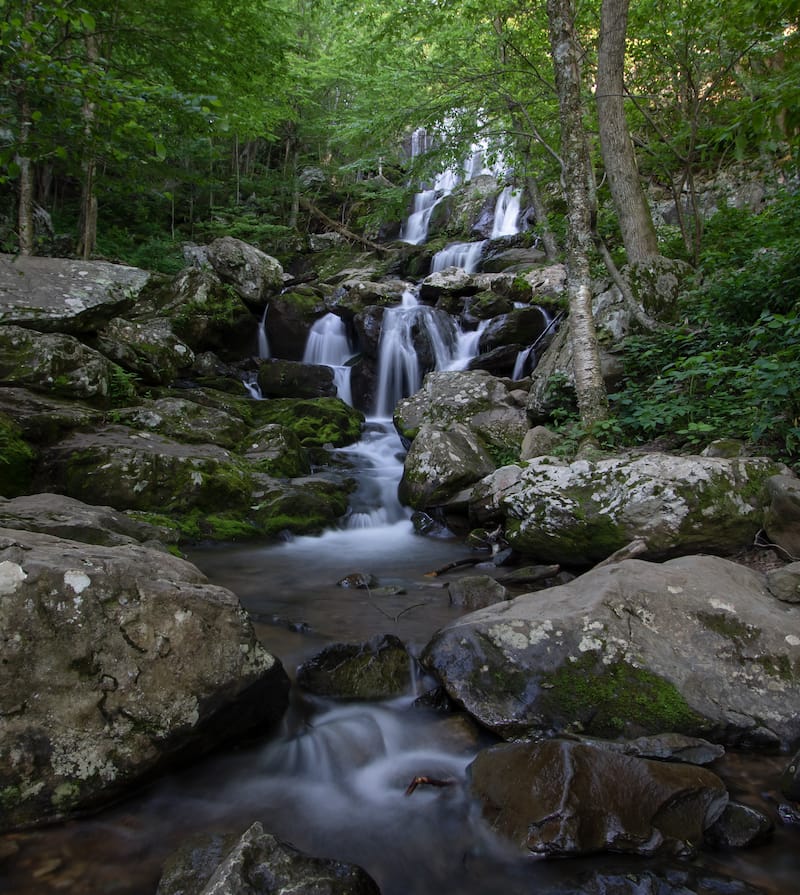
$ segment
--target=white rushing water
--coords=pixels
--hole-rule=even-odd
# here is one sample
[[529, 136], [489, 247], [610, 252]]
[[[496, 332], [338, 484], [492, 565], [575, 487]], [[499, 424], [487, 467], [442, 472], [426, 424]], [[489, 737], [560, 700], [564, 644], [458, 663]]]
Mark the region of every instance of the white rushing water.
[[473, 242], [462, 242], [450, 244], [434, 255], [431, 265], [431, 273], [440, 272], [452, 266], [463, 270], [468, 273], [476, 272], [486, 245], [486, 240]]
[[269, 306], [267, 304], [260, 319], [257, 331], [257, 357], [261, 359], [269, 359], [271, 356], [267, 335], [266, 328], [267, 315]]
[[302, 361], [308, 364], [328, 365], [333, 371], [337, 396], [352, 406], [351, 369], [347, 363], [353, 357], [353, 350], [349, 340], [344, 322], [336, 314], [328, 313], [314, 322], [309, 332]]
[[515, 235], [519, 232], [518, 225], [520, 210], [520, 191], [511, 186], [506, 186], [498, 197], [495, 208], [493, 226], [491, 237], [493, 239]]

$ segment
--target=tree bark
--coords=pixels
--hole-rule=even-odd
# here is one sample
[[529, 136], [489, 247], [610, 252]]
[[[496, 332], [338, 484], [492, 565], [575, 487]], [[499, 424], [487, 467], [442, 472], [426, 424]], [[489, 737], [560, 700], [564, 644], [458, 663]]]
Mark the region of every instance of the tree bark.
[[[94, 132], [96, 125], [96, 111], [94, 102], [85, 98], [82, 108], [83, 131], [86, 144], [83, 151], [82, 168], [81, 201], [77, 253], [87, 261], [96, 247], [98, 206], [95, 188], [96, 162], [94, 147]], [[85, 36], [86, 55], [88, 65], [93, 67], [97, 64], [99, 57], [99, 50], [96, 36], [91, 33]]]
[[640, 182], [633, 144], [628, 130], [624, 107], [624, 66], [629, 0], [602, 0], [599, 41], [596, 98], [601, 149], [606, 175], [619, 222], [623, 242], [629, 263], [636, 263], [658, 254], [657, 238], [650, 210]]
[[25, 88], [21, 86], [17, 92], [17, 102], [19, 117], [18, 146], [15, 161], [19, 169], [17, 222], [18, 234], [18, 247], [20, 255], [33, 255], [35, 251], [35, 235], [33, 209], [34, 205], [34, 185], [33, 166], [29, 152], [32, 124], [30, 106]]
[[581, 96], [581, 49], [575, 30], [574, 0], [547, 0], [547, 11], [561, 127], [562, 184], [567, 204], [568, 231], [567, 262], [570, 334], [576, 394], [581, 421], [587, 427], [608, 417], [608, 399], [600, 368], [599, 353], [592, 309], [590, 258], [593, 245], [592, 222], [595, 213], [593, 180], [587, 136], [583, 121], [583, 106]]

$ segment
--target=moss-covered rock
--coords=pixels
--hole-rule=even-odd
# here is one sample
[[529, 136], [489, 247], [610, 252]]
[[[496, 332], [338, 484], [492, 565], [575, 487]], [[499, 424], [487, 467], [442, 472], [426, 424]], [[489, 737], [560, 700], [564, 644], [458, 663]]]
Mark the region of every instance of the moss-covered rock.
[[[123, 408], [112, 413], [114, 420], [135, 429], [154, 432], [184, 443], [213, 444], [228, 448], [236, 448], [246, 436], [248, 427], [243, 419], [224, 410], [181, 397], [164, 397], [151, 401], [146, 401], [134, 408]], [[187, 392], [192, 399], [195, 392]]]
[[800, 638], [792, 634], [800, 622], [800, 607], [780, 603], [769, 594], [764, 577], [735, 563], [715, 557], [683, 557], [660, 564], [631, 560], [598, 568], [572, 581], [472, 613], [437, 633], [422, 655], [424, 663], [440, 677], [449, 695], [482, 723], [507, 739], [564, 732], [628, 738], [674, 731], [737, 747], [786, 748], [800, 736]]
[[30, 488], [36, 454], [31, 445], [23, 438], [20, 428], [4, 413], [0, 412], [0, 495], [10, 498], [26, 493]]
[[183, 371], [191, 367], [194, 360], [194, 352], [174, 333], [170, 319], [161, 317], [140, 322], [116, 318], [111, 321], [98, 336], [98, 346], [102, 353], [128, 371], [140, 377], [146, 383], [156, 385], [169, 384]]
[[338, 398], [324, 397], [313, 399], [275, 399], [252, 403], [253, 416], [257, 424], [277, 423], [292, 431], [302, 445], [308, 449], [321, 448], [326, 445], [341, 447], [356, 442], [360, 436], [364, 420], [364, 415]]
[[291, 430], [279, 424], [267, 424], [252, 432], [243, 445], [245, 458], [259, 472], [278, 478], [293, 478], [308, 475], [311, 471], [311, 465], [308, 453]]

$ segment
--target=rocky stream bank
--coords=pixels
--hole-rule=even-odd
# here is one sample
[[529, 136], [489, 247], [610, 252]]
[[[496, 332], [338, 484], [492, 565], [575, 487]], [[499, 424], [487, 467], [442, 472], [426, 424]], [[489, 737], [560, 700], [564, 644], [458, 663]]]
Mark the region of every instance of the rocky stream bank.
[[[546, 424], [553, 376], [570, 379], [566, 325], [550, 326], [561, 309], [564, 270], [516, 247], [504, 270], [499, 244], [494, 272], [443, 271], [423, 279], [407, 330], [424, 381], [393, 405], [393, 424], [407, 447], [399, 489], [421, 539], [454, 534], [475, 545], [480, 567], [439, 574], [455, 616], [416, 648], [394, 637], [329, 646], [299, 666], [296, 681], [310, 699], [399, 700], [427, 682], [403, 710], [466, 719], [470, 745], [440, 777], [426, 766], [394, 785], [399, 793], [413, 780], [432, 810], [488, 829], [517, 860], [539, 856], [637, 855], [662, 861], [639, 869], [587, 868], [572, 880], [538, 878], [537, 892], [695, 893], [774, 891], [696, 867], [698, 852], [760, 846], [778, 825], [797, 849], [800, 787], [800, 614], [800, 480], [782, 464], [721, 444], [689, 457], [660, 452], [564, 455]], [[356, 475], [341, 449], [357, 441], [384, 387], [382, 335], [412, 285], [406, 277], [416, 258], [406, 248], [388, 261], [318, 252], [314, 274], [286, 273], [275, 259], [236, 240], [221, 239], [198, 252], [199, 262], [169, 281], [118, 264], [0, 257], [0, 820], [0, 873], [19, 860], [18, 832], [89, 814], [224, 746], [272, 736], [290, 714], [290, 669], [267, 647], [234, 591], [216, 585], [179, 553], [191, 542], [300, 537], [352, 522]], [[311, 858], [276, 840], [259, 814], [239, 830], [211, 831], [165, 864], [159, 893], [380, 891], [371, 876], [324, 850]], [[350, 340], [352, 405], [340, 399], [330, 364], [302, 362], [310, 330], [328, 314], [339, 318]], [[785, 764], [781, 786], [756, 806], [741, 803], [720, 774], [727, 750]], [[597, 286], [596, 309], [600, 325], [618, 337], [629, 323], [616, 290]], [[478, 335], [477, 350], [463, 369], [441, 369], [440, 339], [455, 357], [461, 329]], [[376, 595], [383, 584], [359, 566], [345, 586]], [[534, 344], [542, 358], [532, 373], [516, 363]], [[612, 340], [606, 340], [605, 374], [617, 376]], [[361, 730], [348, 746], [356, 761], [368, 735]]]

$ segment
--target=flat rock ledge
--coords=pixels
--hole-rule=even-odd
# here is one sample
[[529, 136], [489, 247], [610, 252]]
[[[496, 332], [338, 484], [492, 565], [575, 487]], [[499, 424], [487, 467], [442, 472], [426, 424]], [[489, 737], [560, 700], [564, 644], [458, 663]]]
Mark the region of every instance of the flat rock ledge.
[[0, 829], [11, 829], [53, 821], [100, 807], [179, 759], [184, 761], [251, 730], [265, 729], [281, 717], [287, 705], [289, 681], [279, 661], [263, 649], [234, 593], [210, 584], [196, 566], [166, 553], [133, 544], [111, 547], [90, 545], [35, 532], [0, 529], [0, 736]]

